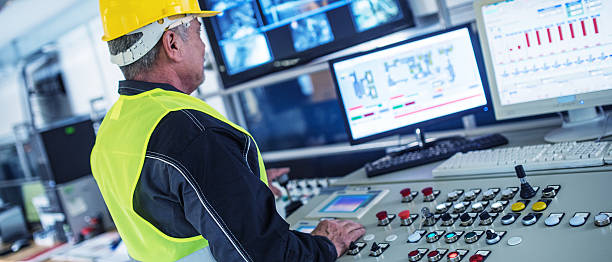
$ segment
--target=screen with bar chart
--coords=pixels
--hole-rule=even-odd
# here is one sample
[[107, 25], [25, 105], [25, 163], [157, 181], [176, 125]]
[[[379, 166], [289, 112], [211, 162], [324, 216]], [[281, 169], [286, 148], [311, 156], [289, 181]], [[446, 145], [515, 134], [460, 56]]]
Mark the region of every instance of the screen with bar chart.
[[498, 102], [502, 106], [506, 106], [548, 99], [566, 98], [573, 101], [575, 95], [612, 89], [612, 0], [541, 0], [537, 1], [521, 0], [509, 0], [482, 6], [481, 10], [484, 28], [486, 32], [490, 64], [494, 73], [492, 88], [496, 88]]
[[414, 40], [410, 40], [376, 50], [339, 59], [330, 62], [338, 93], [339, 100], [346, 117], [347, 129], [352, 143], [357, 143], [361, 140], [390, 133], [410, 126], [471, 109], [488, 105], [476, 56], [474, 51], [471, 34], [468, 27], [462, 26]]

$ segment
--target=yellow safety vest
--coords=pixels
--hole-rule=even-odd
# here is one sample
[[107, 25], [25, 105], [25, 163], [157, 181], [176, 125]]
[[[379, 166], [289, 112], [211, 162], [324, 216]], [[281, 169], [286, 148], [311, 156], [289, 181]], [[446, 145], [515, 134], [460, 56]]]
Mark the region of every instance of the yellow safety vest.
[[[197, 110], [205, 113], [228, 124], [234, 128], [252, 137], [246, 130], [231, 122], [203, 101], [182, 93], [163, 90], [159, 88], [131, 96], [121, 96], [109, 111], [100, 127], [91, 158], [92, 171], [120, 235], [125, 242], [129, 253], [132, 258], [141, 261], [175, 261], [208, 246], [208, 241], [201, 236], [186, 238], [176, 238], [166, 235], [136, 213], [133, 207], [133, 196], [142, 169], [149, 140], [159, 121], [170, 112], [186, 109]], [[260, 169], [260, 179], [267, 184], [267, 177], [259, 149], [257, 149]]]

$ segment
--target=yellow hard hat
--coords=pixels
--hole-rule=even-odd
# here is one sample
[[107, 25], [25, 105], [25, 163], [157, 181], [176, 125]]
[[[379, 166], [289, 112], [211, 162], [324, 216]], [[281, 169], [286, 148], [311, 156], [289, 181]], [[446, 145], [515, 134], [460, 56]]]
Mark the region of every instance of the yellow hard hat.
[[109, 41], [120, 37], [150, 24], [161, 19], [178, 15], [192, 15], [200, 17], [207, 17], [214, 16], [220, 13], [215, 11], [202, 11], [197, 0], [99, 0], [100, 10], [104, 32], [103, 41]]

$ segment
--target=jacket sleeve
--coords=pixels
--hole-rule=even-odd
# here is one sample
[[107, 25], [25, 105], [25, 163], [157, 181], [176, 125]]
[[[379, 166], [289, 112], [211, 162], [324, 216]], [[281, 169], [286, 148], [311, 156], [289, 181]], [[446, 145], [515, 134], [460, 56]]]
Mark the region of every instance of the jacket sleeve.
[[289, 226], [277, 212], [274, 197], [269, 189], [259, 178], [258, 166], [256, 166], [256, 149], [248, 136], [242, 136], [221, 128], [208, 128], [181, 153], [179, 167], [184, 169], [182, 177], [173, 187], [180, 192], [179, 196], [187, 219], [200, 234], [209, 241], [212, 254], [219, 261], [334, 261], [336, 257], [336, 250], [329, 239], [289, 230]]

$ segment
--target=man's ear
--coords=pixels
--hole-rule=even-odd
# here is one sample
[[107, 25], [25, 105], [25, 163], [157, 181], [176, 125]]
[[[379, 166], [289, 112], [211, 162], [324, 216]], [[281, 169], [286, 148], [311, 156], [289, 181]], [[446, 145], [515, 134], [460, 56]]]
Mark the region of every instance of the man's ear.
[[162, 49], [170, 61], [179, 62], [183, 60], [183, 43], [182, 39], [180, 39], [179, 35], [171, 30], [169, 30], [163, 33], [161, 40], [162, 42]]

